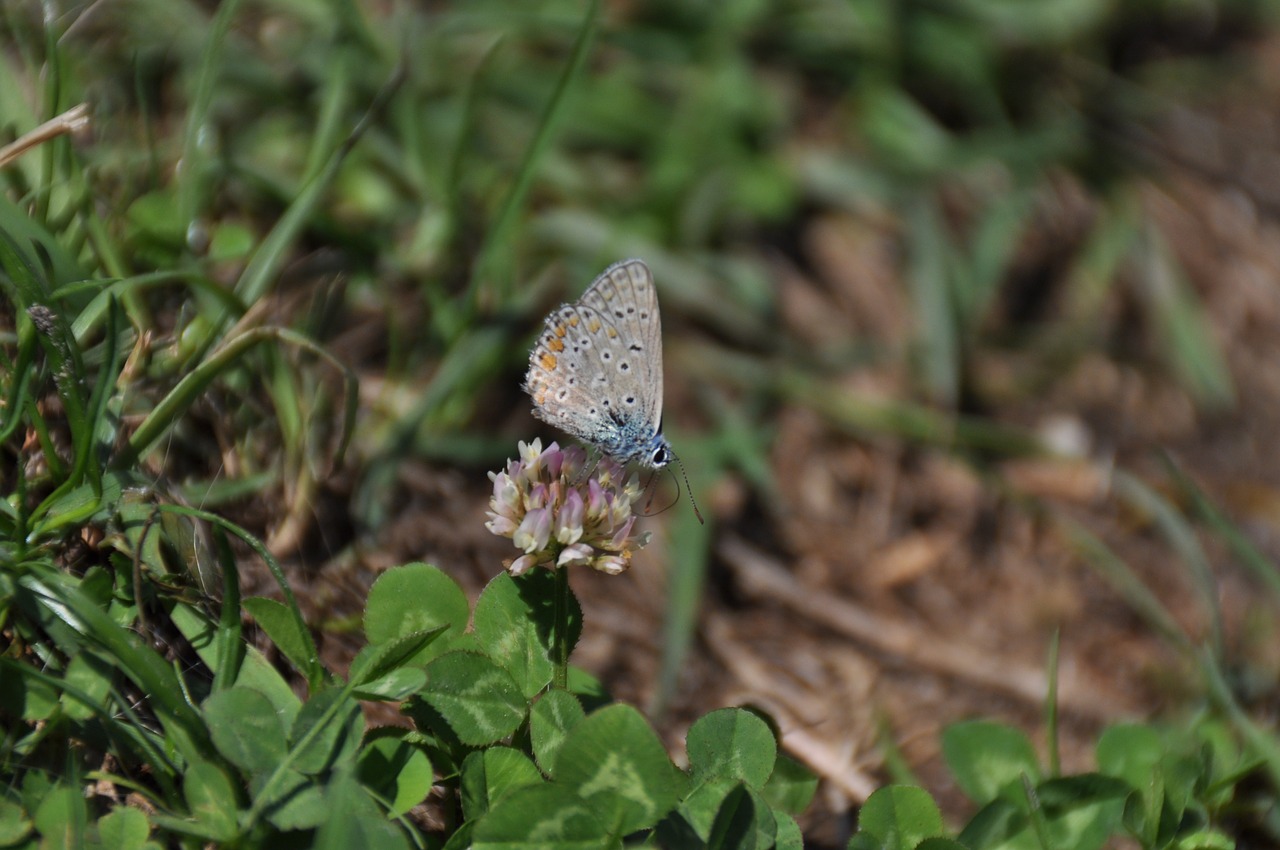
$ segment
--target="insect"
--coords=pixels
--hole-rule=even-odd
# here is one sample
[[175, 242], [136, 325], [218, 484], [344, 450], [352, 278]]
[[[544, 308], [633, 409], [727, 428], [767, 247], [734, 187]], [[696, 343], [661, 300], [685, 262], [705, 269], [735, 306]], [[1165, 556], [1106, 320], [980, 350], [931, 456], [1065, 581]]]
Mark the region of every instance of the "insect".
[[533, 399], [535, 416], [594, 446], [623, 464], [634, 462], [649, 469], [661, 469], [677, 458], [662, 432], [663, 383], [661, 323], [653, 276], [645, 263], [637, 258], [614, 263], [601, 273], [576, 303], [561, 305], [546, 318], [546, 327], [532, 351], [524, 388]]

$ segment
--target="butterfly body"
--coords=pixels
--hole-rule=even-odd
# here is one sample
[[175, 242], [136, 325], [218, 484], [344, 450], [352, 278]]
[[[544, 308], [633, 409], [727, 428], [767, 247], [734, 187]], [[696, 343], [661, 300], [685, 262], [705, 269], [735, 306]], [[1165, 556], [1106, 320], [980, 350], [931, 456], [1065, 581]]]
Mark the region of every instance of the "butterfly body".
[[577, 302], [556, 308], [546, 320], [546, 327], [532, 351], [524, 387], [534, 401], [535, 416], [592, 445], [619, 461], [657, 469], [666, 466], [674, 457], [661, 429], [663, 396], [661, 324], [653, 278], [644, 262], [632, 259], [613, 264], [600, 275]]

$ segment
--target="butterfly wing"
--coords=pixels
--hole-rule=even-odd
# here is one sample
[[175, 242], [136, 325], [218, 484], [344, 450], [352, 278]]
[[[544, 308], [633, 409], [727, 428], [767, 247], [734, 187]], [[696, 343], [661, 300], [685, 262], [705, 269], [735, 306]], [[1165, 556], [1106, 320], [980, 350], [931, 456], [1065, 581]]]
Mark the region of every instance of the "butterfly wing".
[[610, 399], [604, 371], [594, 350], [593, 338], [599, 338], [600, 331], [591, 332], [589, 328], [603, 325], [593, 311], [585, 311], [577, 304], [561, 306], [546, 318], [546, 327], [531, 353], [525, 388], [534, 401], [534, 415], [578, 438], [597, 444], [606, 443], [612, 421], [609, 415]]
[[629, 391], [633, 390], [638, 398], [639, 410], [655, 432], [660, 427], [663, 402], [663, 370], [660, 315], [654, 281], [648, 266], [638, 258], [614, 263], [596, 279], [579, 300], [579, 304], [593, 309], [612, 325], [618, 336], [614, 347], [619, 358], [612, 364]]
[[535, 415], [574, 436], [594, 444], [621, 460], [640, 459], [659, 426], [662, 407], [661, 331], [655, 291], [649, 270], [641, 261], [629, 260], [611, 266], [597, 278], [576, 304], [562, 305], [546, 319], [546, 328], [531, 353], [525, 387], [533, 399]]

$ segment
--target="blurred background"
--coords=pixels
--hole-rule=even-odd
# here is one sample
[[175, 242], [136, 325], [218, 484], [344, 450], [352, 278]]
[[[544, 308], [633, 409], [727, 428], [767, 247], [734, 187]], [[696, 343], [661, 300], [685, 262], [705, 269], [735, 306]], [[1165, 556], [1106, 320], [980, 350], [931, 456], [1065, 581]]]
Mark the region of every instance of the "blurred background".
[[[914, 777], [959, 812], [964, 804], [940, 763], [943, 725], [977, 715], [1014, 722], [1041, 742], [1049, 648], [1060, 635], [1058, 690], [1064, 767], [1088, 770], [1097, 731], [1114, 719], [1224, 712], [1199, 673], [1206, 655], [1245, 714], [1271, 719], [1279, 706], [1280, 469], [1280, 11], [1268, 0], [721, 0], [717, 2], [385, 2], [346, 0], [7, 2], [0, 11], [0, 142], [84, 102], [90, 127], [30, 152], [1, 169], [0, 229], [35, 240], [69, 303], [85, 309], [97, 291], [83, 281], [113, 281], [130, 332], [120, 432], [138, 428], [181, 380], [254, 329], [290, 328], [359, 375], [356, 430], [340, 463], [343, 399], [340, 366], [278, 338], [217, 362], [214, 378], [138, 457], [138, 469], [169, 499], [221, 513], [260, 535], [285, 566], [330, 664], [341, 670], [363, 641], [358, 617], [369, 584], [389, 565], [428, 560], [476, 591], [516, 552], [484, 530], [489, 478], [525, 439], [567, 439], [534, 420], [520, 385], [543, 316], [619, 258], [642, 257], [655, 273], [664, 314], [666, 430], [687, 468], [705, 527], [669, 478], [660, 480], [652, 542], [624, 577], [574, 574], [587, 626], [574, 660], [649, 713], [675, 748], [692, 718], [720, 705], [755, 704], [776, 717], [787, 749], [824, 780], [805, 835], [841, 841], [862, 798], [890, 778]], [[103, 333], [104, 313], [85, 310], [84, 339]], [[248, 569], [249, 594], [273, 589], [266, 571]]]

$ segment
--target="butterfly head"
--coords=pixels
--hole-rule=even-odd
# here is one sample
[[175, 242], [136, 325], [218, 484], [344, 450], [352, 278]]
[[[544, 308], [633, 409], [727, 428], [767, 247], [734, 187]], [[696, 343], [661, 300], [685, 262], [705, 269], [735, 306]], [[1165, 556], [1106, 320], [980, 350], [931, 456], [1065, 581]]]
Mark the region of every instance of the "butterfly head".
[[642, 465], [654, 469], [660, 469], [668, 465], [674, 457], [669, 445], [661, 434], [657, 434], [641, 459]]
[[[671, 448], [664, 436], [659, 431], [654, 434], [652, 439], [638, 460], [641, 465], [655, 470], [663, 469], [674, 461], [680, 468], [681, 476], [684, 481], [684, 489], [688, 491], [694, 513], [700, 523], [704, 522], [703, 518], [697, 507], [683, 464]], [[677, 493], [680, 485], [677, 481]]]

